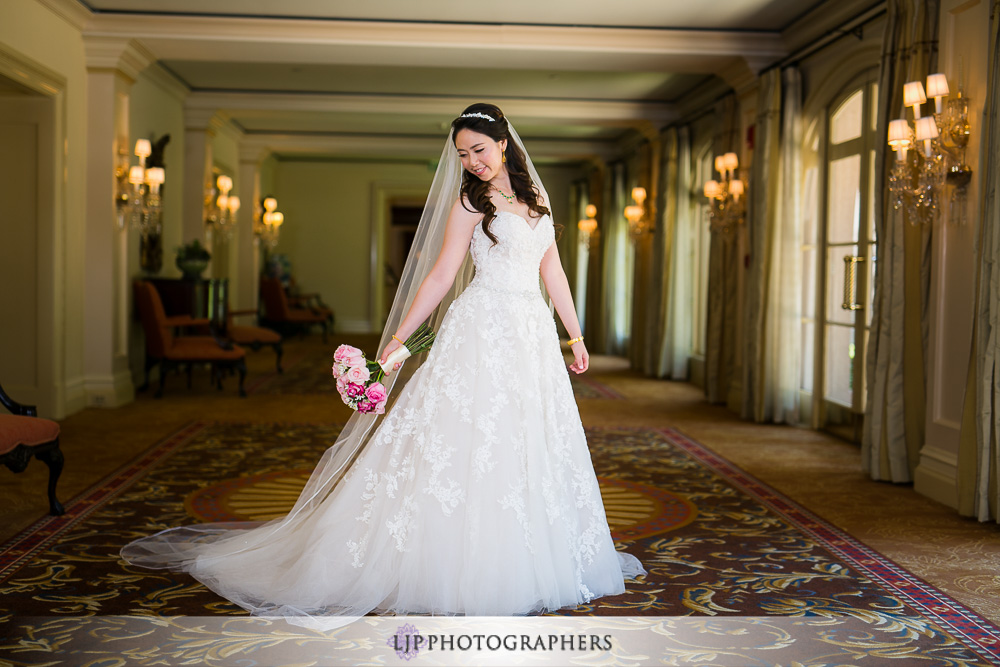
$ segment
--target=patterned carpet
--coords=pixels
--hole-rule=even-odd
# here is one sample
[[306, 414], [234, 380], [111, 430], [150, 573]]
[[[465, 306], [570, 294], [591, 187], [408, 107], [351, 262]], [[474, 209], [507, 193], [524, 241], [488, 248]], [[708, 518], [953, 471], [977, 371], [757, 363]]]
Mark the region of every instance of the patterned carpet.
[[[639, 557], [650, 573], [639, 582], [627, 582], [627, 593], [556, 613], [571, 616], [651, 615], [728, 618], [771, 617], [824, 620], [815, 637], [829, 649], [825, 664], [883, 664], [879, 660], [904, 657], [922, 664], [969, 665], [1000, 661], [1000, 629], [674, 430], [589, 429], [588, 437], [617, 546]], [[47, 517], [3, 546], [0, 556], [0, 658], [17, 658], [12, 664], [83, 664], [79, 661], [53, 662], [53, 645], [65, 656], [84, 632], [88, 615], [197, 616], [242, 615], [242, 610], [209, 592], [188, 576], [127, 567], [118, 559], [119, 546], [136, 537], [191, 521], [274, 516], [294, 498], [296, 488], [341, 427], [334, 424], [193, 423], [71, 501], [63, 517]], [[172, 664], [152, 647], [127, 664]], [[865, 631], [834, 639], [839, 623], [861, 623]], [[189, 646], [188, 665], [208, 659]]]
[[[316, 347], [305, 350], [298, 350], [290, 355], [284, 362], [284, 372], [280, 374], [272, 371], [247, 380], [246, 389], [249, 394], [332, 394], [337, 390], [331, 376], [331, 361], [336, 345], [331, 345], [326, 348]], [[569, 374], [576, 399], [599, 399], [620, 400], [624, 397], [618, 392], [604, 384], [585, 375]]]

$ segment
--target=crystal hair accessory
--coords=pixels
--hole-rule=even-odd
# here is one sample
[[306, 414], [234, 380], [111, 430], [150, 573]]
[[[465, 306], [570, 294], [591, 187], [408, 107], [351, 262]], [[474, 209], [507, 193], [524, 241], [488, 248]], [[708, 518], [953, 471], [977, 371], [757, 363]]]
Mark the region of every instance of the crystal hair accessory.
[[460, 116], [460, 118], [475, 117], [485, 119], [491, 122], [495, 122], [495, 119], [488, 115], [478, 112], [473, 113], [467, 113]]

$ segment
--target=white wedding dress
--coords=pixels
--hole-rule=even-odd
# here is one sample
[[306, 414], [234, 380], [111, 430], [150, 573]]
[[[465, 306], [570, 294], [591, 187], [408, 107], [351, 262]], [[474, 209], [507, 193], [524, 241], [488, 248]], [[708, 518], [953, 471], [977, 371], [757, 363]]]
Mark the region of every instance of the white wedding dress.
[[[311, 515], [293, 528], [269, 537], [266, 528], [234, 532], [200, 547], [198, 558], [184, 568], [212, 590], [258, 615], [363, 615], [371, 611], [386, 612], [508, 616], [575, 606], [625, 591], [624, 580], [646, 573], [636, 557], [615, 550], [553, 317], [539, 289], [540, 259], [555, 239], [551, 219], [546, 215], [534, 227], [516, 213], [500, 212], [490, 226], [499, 241], [495, 247], [477, 224], [470, 245], [476, 276], [449, 308], [425, 362], [417, 369], [344, 479]], [[142, 539], [126, 548], [131, 554], [142, 553]]]

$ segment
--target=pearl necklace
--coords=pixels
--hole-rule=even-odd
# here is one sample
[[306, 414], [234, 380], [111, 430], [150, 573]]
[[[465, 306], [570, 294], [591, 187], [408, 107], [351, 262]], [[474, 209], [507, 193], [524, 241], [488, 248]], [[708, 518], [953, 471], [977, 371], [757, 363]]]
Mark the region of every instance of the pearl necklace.
[[510, 203], [514, 203], [516, 199], [516, 195], [512, 194], [513, 195], [508, 195], [501, 190], [496, 186], [491, 184], [492, 188], [503, 197]]

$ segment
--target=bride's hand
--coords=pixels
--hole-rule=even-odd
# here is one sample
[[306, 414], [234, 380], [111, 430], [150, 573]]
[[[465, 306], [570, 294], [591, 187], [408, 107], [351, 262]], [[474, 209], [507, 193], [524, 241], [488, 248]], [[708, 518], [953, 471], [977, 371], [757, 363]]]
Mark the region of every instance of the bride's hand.
[[589, 367], [589, 355], [584, 344], [581, 340], [570, 347], [574, 354], [575, 360], [569, 367], [570, 370], [577, 374], [585, 372]]
[[[380, 363], [385, 363], [389, 355], [402, 345], [395, 339], [391, 339], [389, 343], [386, 346], [379, 358]], [[393, 371], [398, 370], [401, 364], [396, 362], [393, 367]]]

